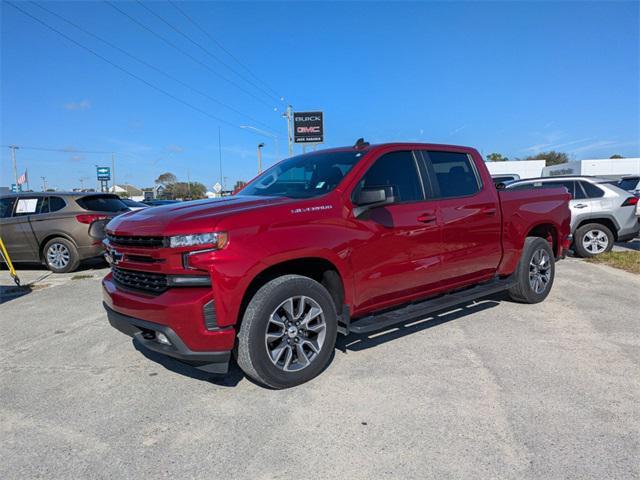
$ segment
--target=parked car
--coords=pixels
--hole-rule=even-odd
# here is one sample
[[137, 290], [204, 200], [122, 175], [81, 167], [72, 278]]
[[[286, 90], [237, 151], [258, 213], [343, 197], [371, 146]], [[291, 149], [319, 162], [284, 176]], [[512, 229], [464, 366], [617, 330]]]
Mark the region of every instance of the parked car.
[[517, 174], [496, 174], [491, 176], [493, 181], [495, 185], [497, 185], [501, 184], [506, 185], [510, 183], [515, 181], [520, 180], [520, 176]]
[[616, 182], [616, 186], [640, 198], [640, 175], [628, 175], [630, 176], [625, 176], [620, 179]]
[[561, 186], [565, 187], [572, 196], [570, 207], [572, 214], [571, 225], [574, 241], [574, 249], [579, 256], [589, 257], [610, 251], [616, 241], [623, 242], [637, 237], [640, 231], [640, 219], [638, 209], [638, 198], [611, 184], [610, 180], [583, 176], [570, 176], [566, 177], [547, 177], [536, 179], [529, 179], [509, 184], [506, 189], [554, 188]]
[[148, 206], [156, 206], [167, 205], [176, 203], [180, 203], [179, 202], [178, 200], [161, 200], [155, 199], [157, 200], [146, 200], [142, 202]]
[[497, 191], [479, 153], [473, 148], [426, 144], [387, 144], [372, 146], [360, 139], [355, 146], [314, 152], [284, 160], [257, 177], [235, 196], [165, 206], [119, 216], [108, 225], [105, 243], [112, 270], [103, 280], [103, 299], [112, 326], [136, 338], [142, 346], [215, 373], [226, 373], [232, 349], [236, 351], [238, 363], [247, 375], [270, 388], [287, 388], [309, 380], [324, 370], [333, 353], [337, 333], [368, 333], [504, 290], [516, 301], [530, 304], [544, 301], [553, 285], [555, 258], [561, 258], [569, 244], [570, 224], [569, 195], [563, 187], [544, 192], [507, 190]]
[[62, 273], [74, 271], [82, 260], [101, 255], [104, 251], [103, 241], [105, 224], [115, 216], [130, 209], [116, 195], [89, 193], [25, 193], [4, 195], [0, 197], [0, 233], [13, 263], [30, 262], [42, 262], [53, 272]]
[[130, 198], [121, 198], [121, 200], [130, 210], [135, 211], [150, 207], [147, 204], [129, 199]]

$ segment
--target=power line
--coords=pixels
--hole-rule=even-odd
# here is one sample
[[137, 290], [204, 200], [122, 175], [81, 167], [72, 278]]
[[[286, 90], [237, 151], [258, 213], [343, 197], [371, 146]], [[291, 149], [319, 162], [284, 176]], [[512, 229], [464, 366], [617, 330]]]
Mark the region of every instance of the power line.
[[239, 126], [216, 116], [182, 99], [153, 84], [113, 62], [86, 46], [53, 27], [37, 17], [19, 7], [11, 1], [7, 1], [6, 3], [27, 16], [61, 36], [79, 47], [85, 50], [107, 63], [151, 88], [200, 113], [214, 120], [236, 128], [240, 128]]
[[212, 97], [208, 94], [190, 85], [176, 77], [166, 72], [144, 60], [132, 54], [120, 47], [91, 32], [79, 25], [36, 2], [31, 1], [32, 4], [42, 9], [50, 14], [71, 25], [86, 34], [104, 43], [114, 49], [155, 71], [193, 91], [215, 103], [237, 114], [249, 119], [253, 122], [258, 123], [270, 129], [272, 127], [229, 105]]
[[261, 92], [271, 98], [275, 99], [276, 101], [280, 101], [280, 98], [274, 96], [252, 81], [248, 79], [230, 65], [222, 60], [216, 55], [196, 41], [177, 27], [172, 24], [144, 3], [139, 0], [136, 2], [146, 10], [174, 31], [196, 46], [209, 56], [230, 70], [243, 80], [248, 83]]
[[284, 101], [284, 98], [280, 95], [274, 89], [270, 87], [268, 83], [262, 80], [256, 75], [242, 62], [220, 42], [214, 37], [180, 7], [177, 3], [172, 0], [168, 2], [201, 32], [205, 35], [247, 72], [256, 80], [273, 93], [280, 101]]
[[163, 36], [159, 34], [152, 29], [141, 22], [118, 7], [112, 2], [108, 0], [102, 0], [107, 4], [124, 16], [128, 18], [139, 26], [164, 42], [173, 48], [212, 73], [226, 82], [232, 85], [239, 90], [250, 96], [264, 105], [270, 108], [273, 108], [273, 106], [248, 90], [222, 75], [205, 63], [201, 61]]
[[[38, 147], [18, 145], [13, 145], [20, 149], [29, 150], [47, 151], [51, 152], [70, 153], [98, 154], [111, 154], [116, 152], [110, 151], [99, 151], [83, 150], [72, 148], [52, 148]], [[12, 145], [1, 145], [1, 147], [7, 147], [11, 149]], [[10, 1], [6, 3], [11, 3]]]

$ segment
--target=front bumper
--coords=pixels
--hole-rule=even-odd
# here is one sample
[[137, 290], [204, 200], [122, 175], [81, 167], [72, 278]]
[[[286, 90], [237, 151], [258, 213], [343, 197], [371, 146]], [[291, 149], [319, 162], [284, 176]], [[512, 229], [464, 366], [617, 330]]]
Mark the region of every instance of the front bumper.
[[[131, 317], [117, 312], [104, 303], [102, 304], [107, 312], [109, 322], [116, 329], [134, 338], [143, 346], [149, 350], [172, 357], [178, 360], [210, 373], [227, 374], [231, 351], [194, 351], [188, 348], [174, 330], [167, 326]], [[170, 343], [170, 345], [158, 341], [158, 333], [163, 334]]]

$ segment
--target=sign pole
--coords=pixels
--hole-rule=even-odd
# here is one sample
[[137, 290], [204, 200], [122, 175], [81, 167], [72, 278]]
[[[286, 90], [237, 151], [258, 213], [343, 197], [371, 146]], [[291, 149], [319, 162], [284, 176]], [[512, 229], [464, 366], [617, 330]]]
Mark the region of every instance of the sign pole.
[[288, 135], [288, 149], [289, 157], [293, 156], [293, 140], [292, 123], [293, 109], [291, 105], [287, 106], [286, 114]]

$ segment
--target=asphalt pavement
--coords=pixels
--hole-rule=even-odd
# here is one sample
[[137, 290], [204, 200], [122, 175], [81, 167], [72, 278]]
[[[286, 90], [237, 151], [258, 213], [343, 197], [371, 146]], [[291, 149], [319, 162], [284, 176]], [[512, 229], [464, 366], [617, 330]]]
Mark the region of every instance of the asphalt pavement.
[[538, 305], [520, 305], [498, 296], [376, 336], [341, 339], [330, 366], [320, 377], [305, 385], [281, 392], [264, 389], [247, 380], [235, 365], [227, 377], [216, 377], [153, 354], [139, 351], [130, 338], [110, 328], [101, 305], [100, 279], [106, 271], [100, 264], [66, 276], [49, 275], [42, 269], [20, 270], [24, 283], [34, 282], [32, 290], [12, 290], [7, 272], [0, 272], [0, 328], [0, 478], [208, 478], [285, 479], [298, 478], [571, 479], [640, 478], [640, 276], [570, 258], [558, 264], [556, 284], [548, 300]]

